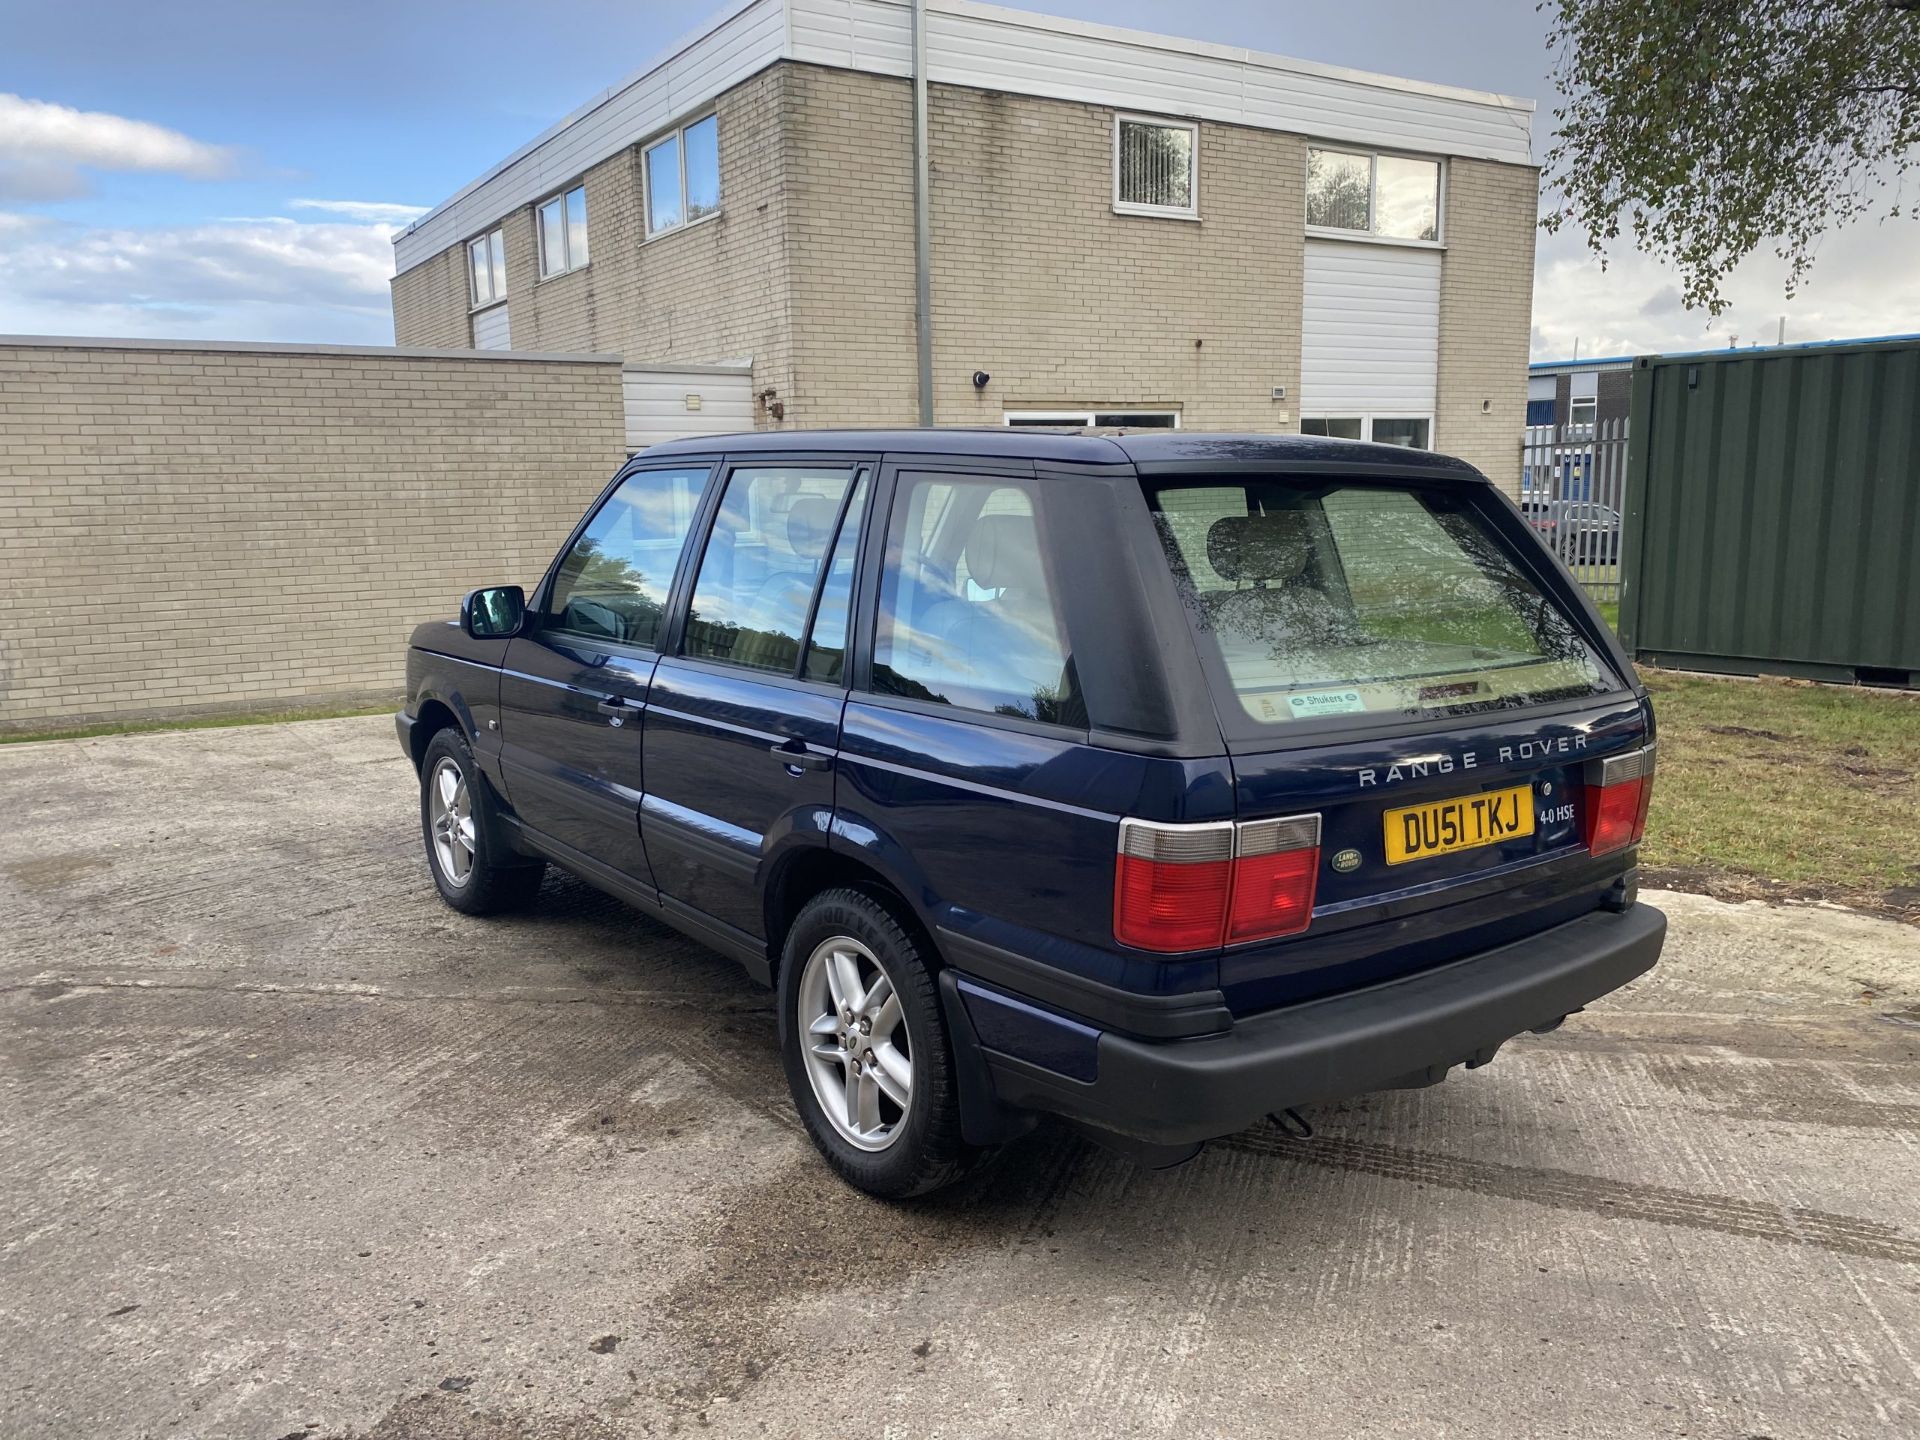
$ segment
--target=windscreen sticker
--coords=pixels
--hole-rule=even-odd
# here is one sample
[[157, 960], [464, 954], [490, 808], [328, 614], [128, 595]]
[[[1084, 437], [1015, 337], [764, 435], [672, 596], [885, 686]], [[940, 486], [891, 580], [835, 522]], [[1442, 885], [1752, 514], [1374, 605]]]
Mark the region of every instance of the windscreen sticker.
[[1288, 708], [1294, 718], [1305, 719], [1321, 715], [1358, 713], [1366, 710], [1366, 704], [1362, 696], [1356, 689], [1341, 689], [1294, 693], [1287, 697]]

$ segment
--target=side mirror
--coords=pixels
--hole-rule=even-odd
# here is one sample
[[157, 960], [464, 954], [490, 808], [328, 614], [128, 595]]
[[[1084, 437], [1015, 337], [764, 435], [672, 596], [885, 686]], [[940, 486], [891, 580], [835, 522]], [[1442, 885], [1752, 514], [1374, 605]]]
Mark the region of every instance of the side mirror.
[[460, 622], [467, 634], [476, 639], [509, 638], [521, 632], [525, 617], [525, 595], [522, 587], [516, 585], [483, 588], [472, 591], [461, 601]]

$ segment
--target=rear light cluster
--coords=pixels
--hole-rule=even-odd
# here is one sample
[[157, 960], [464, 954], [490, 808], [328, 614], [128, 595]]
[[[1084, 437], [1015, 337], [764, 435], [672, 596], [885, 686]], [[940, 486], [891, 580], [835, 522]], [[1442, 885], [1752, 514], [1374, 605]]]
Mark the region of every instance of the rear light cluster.
[[1650, 745], [1642, 750], [1600, 761], [1589, 767], [1585, 798], [1585, 840], [1592, 855], [1603, 855], [1639, 842], [1644, 834], [1653, 785], [1655, 750]]
[[1114, 890], [1114, 936], [1121, 944], [1168, 954], [1299, 933], [1310, 924], [1319, 859], [1320, 818], [1319, 814], [1265, 820], [1179, 825], [1129, 819], [1121, 820]]

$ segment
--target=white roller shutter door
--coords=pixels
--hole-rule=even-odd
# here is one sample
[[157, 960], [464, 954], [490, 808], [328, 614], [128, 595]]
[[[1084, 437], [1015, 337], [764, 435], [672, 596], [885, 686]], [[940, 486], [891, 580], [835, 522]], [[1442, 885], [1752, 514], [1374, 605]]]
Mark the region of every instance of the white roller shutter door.
[[1436, 393], [1441, 253], [1436, 250], [1311, 239], [1306, 243], [1300, 412], [1304, 415], [1433, 414]]

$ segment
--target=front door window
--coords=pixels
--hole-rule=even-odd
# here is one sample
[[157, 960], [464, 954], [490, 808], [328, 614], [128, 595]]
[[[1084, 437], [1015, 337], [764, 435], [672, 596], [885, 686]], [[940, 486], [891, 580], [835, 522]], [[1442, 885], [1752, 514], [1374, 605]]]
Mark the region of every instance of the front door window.
[[604, 503], [561, 561], [545, 609], [546, 627], [554, 632], [651, 648], [657, 646], [673, 577], [710, 471], [705, 467], [639, 471], [629, 476]]

